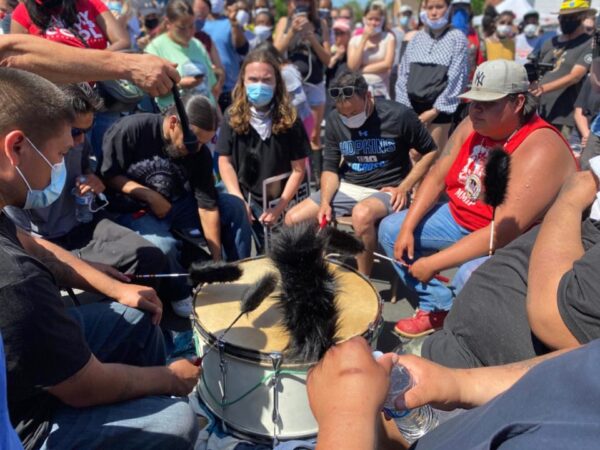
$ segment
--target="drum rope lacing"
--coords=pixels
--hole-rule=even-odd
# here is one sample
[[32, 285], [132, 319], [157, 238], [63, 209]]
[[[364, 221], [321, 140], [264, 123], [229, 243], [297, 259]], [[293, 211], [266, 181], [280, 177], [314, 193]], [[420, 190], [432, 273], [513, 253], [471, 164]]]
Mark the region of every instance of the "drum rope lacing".
[[204, 386], [207, 392], [211, 398], [220, 408], [224, 408], [232, 405], [240, 401], [257, 389], [262, 385], [270, 381], [274, 376], [279, 375], [305, 375], [308, 371], [286, 370], [281, 370], [277, 372], [275, 371], [269, 373], [263, 377], [257, 384], [252, 387], [246, 392], [236, 399], [224, 402], [222, 402], [215, 397], [207, 384], [205, 376], [203, 371], [201, 377]]

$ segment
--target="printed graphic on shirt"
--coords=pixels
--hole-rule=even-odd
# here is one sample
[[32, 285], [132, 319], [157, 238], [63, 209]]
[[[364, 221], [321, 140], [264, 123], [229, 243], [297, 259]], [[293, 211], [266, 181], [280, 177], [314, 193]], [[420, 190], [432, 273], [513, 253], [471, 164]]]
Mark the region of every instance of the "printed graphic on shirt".
[[485, 174], [485, 166], [490, 149], [482, 145], [476, 145], [458, 175], [458, 181], [464, 186], [458, 188], [455, 193], [456, 198], [469, 206], [474, 205], [480, 197], [482, 189], [482, 181]]
[[[378, 137], [378, 138], [340, 141], [339, 146], [341, 153], [351, 170], [362, 173], [385, 167], [388, 162], [388, 156], [396, 151], [396, 143], [395, 139]], [[366, 136], [369, 131], [359, 131], [360, 136], [362, 132]]]
[[146, 159], [132, 164], [127, 170], [127, 177], [159, 193], [169, 201], [175, 201], [185, 193], [191, 191], [187, 178], [180, 167], [170, 159], [156, 156], [151, 159]]
[[72, 31], [68, 29], [59, 17], [52, 16], [51, 26], [44, 32], [47, 39], [63, 42], [68, 41], [71, 46], [85, 47], [81, 40], [85, 41], [88, 47], [96, 48], [95, 43], [104, 40], [104, 36], [99, 26], [89, 16], [91, 11], [78, 11], [78, 21], [73, 25], [78, 35], [76, 36]]

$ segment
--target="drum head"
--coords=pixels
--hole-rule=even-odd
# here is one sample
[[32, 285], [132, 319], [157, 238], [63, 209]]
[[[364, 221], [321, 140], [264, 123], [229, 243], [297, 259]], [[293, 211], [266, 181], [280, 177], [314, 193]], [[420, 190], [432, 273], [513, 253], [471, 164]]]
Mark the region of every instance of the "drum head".
[[[244, 274], [240, 279], [232, 283], [205, 285], [196, 294], [194, 302], [195, 320], [200, 327], [214, 338], [219, 336], [233, 321], [240, 313], [241, 298], [245, 290], [268, 272], [278, 273], [269, 258], [263, 257], [239, 262]], [[378, 293], [366, 278], [341, 263], [330, 261], [330, 266], [335, 276], [337, 287], [336, 299], [339, 311], [337, 338], [343, 340], [366, 333], [371, 325], [377, 321], [381, 313], [381, 305]], [[282, 314], [276, 304], [276, 299], [279, 294], [278, 289], [263, 301], [259, 308], [248, 315], [243, 315], [223, 339], [229, 344], [247, 350], [264, 353], [283, 352], [288, 345], [289, 337], [287, 331], [281, 324]]]

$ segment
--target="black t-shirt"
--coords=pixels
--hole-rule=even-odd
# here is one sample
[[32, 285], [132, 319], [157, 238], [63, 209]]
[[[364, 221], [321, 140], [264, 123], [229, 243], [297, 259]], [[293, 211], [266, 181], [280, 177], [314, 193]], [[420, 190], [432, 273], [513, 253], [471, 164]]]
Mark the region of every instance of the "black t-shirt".
[[49, 421], [59, 401], [46, 392], [45, 388], [54, 386], [73, 376], [89, 361], [91, 354], [78, 323], [67, 313], [52, 275], [42, 263], [27, 254], [17, 239], [15, 225], [1, 212], [0, 220], [0, 330], [4, 339], [7, 367], [8, 404], [12, 423], [27, 449], [38, 448], [49, 433]]
[[[158, 192], [171, 202], [178, 200], [188, 193], [193, 192], [199, 208], [212, 209], [217, 206], [217, 193], [212, 168], [212, 157], [208, 148], [203, 145], [196, 153], [177, 159], [170, 158], [164, 150], [166, 145], [162, 130], [163, 118], [160, 114], [134, 114], [123, 118], [112, 126], [106, 133], [103, 140], [103, 161], [101, 169], [102, 176], [108, 179], [115, 176], [122, 175], [151, 189]], [[118, 212], [131, 212], [144, 208], [143, 203], [109, 191], [112, 209]]]
[[410, 171], [409, 149], [414, 148], [423, 155], [436, 149], [436, 145], [414, 111], [404, 105], [388, 100], [376, 99], [374, 109], [361, 128], [351, 129], [343, 124], [337, 110], [332, 111], [327, 118], [323, 159], [323, 170], [340, 173], [347, 182], [365, 187], [379, 189], [386, 186], [397, 186]]
[[[591, 36], [585, 33], [567, 42], [561, 42], [558, 36], [547, 40], [543, 45], [539, 58], [540, 62], [554, 64], [554, 70], [547, 72], [541, 80], [542, 84], [557, 80], [569, 74], [575, 65], [579, 65], [589, 69], [592, 61], [591, 44]], [[541, 96], [540, 105], [540, 116], [552, 124], [574, 126], [573, 113], [575, 102], [585, 78], [580, 81], [569, 87], [550, 92], [546, 92]]]
[[[305, 158], [310, 154], [310, 144], [302, 123], [299, 118], [295, 122], [290, 129], [282, 133], [272, 135], [263, 141], [253, 127], [249, 126], [248, 132], [244, 134], [239, 134], [234, 131], [229, 124], [229, 115], [227, 112], [221, 127], [217, 144], [217, 152], [221, 155], [231, 157], [233, 166], [237, 173], [240, 186], [245, 197], [250, 193], [258, 202], [262, 201], [262, 183], [265, 179], [291, 171], [291, 162]], [[280, 196], [281, 192], [271, 192], [270, 198], [276, 198]]]
[[600, 111], [600, 94], [591, 88], [591, 82], [588, 74], [584, 79], [585, 80], [574, 107], [582, 108], [583, 115], [591, 122]]

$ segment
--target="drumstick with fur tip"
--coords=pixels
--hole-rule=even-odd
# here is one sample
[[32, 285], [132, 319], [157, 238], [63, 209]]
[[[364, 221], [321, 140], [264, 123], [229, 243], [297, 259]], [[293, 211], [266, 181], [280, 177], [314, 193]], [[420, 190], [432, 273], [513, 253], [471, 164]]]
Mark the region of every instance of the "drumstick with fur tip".
[[492, 218], [490, 228], [490, 235], [488, 256], [492, 256], [494, 252], [495, 224], [495, 220], [496, 210], [505, 200], [510, 171], [510, 156], [505, 152], [503, 148], [499, 147], [491, 150], [489, 153], [485, 168], [485, 176], [483, 181], [484, 189], [484, 202], [488, 205], [492, 207]]

